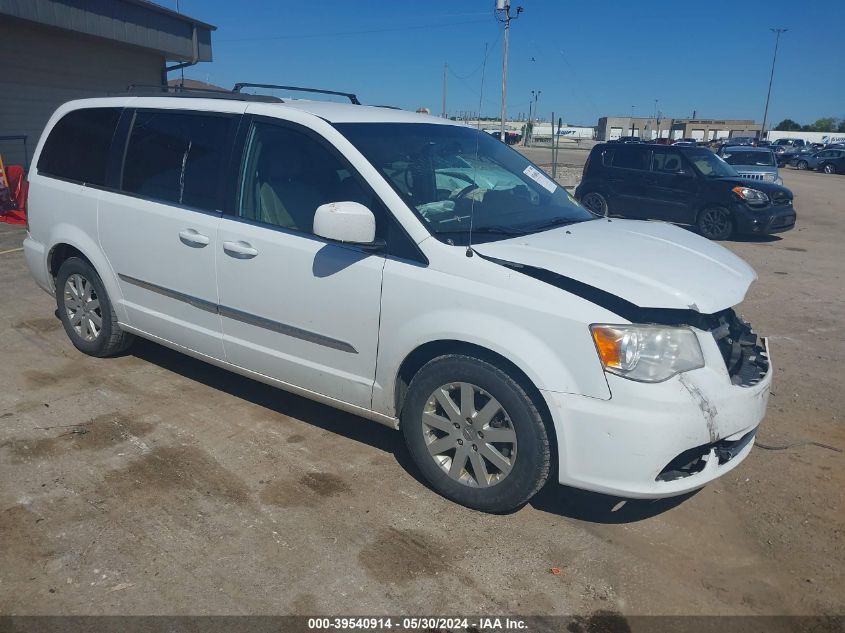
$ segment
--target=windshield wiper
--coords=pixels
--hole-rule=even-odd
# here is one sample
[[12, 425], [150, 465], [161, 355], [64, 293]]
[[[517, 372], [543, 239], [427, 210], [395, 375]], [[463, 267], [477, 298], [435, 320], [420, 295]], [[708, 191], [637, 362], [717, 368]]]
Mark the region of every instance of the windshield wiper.
[[[474, 227], [472, 230], [473, 233], [491, 234], [497, 234], [518, 236], [526, 233], [525, 229], [501, 225], [487, 225], [489, 226]], [[470, 232], [468, 228], [466, 232]]]
[[548, 230], [550, 229], [569, 225], [586, 221], [592, 218], [555, 218], [546, 222], [527, 226], [522, 228], [526, 232], [531, 232]]

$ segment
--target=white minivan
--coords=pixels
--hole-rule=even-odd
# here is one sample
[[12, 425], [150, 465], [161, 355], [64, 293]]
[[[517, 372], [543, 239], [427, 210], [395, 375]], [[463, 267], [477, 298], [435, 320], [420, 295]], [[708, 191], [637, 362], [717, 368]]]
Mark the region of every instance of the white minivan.
[[62, 105], [50, 120], [37, 147], [29, 177], [29, 231], [24, 243], [27, 263], [38, 285], [56, 297], [59, 315], [72, 342], [83, 353], [101, 357], [119, 353], [138, 335], [224, 368], [401, 430], [413, 459], [434, 489], [456, 502], [485, 511], [505, 512], [525, 504], [552, 474], [561, 484], [631, 498], [659, 498], [690, 492], [734, 468], [748, 455], [766, 408], [772, 374], [766, 343], [734, 311], [756, 276], [746, 263], [715, 243], [666, 223], [596, 218], [529, 160], [485, 132], [445, 119], [380, 107], [222, 93], [219, 97], [131, 96], [79, 100]]

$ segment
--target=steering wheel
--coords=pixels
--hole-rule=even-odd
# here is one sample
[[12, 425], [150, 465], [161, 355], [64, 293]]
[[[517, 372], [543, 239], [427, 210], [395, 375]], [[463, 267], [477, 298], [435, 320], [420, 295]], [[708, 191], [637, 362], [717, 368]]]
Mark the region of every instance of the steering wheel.
[[477, 184], [473, 182], [460, 190], [456, 193], [451, 194], [449, 197], [450, 200], [458, 200], [470, 193], [480, 188]]

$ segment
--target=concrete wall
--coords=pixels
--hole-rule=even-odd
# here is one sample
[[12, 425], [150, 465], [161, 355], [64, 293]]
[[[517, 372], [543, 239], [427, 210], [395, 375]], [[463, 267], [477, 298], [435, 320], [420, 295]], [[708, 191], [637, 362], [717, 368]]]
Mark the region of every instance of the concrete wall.
[[[26, 134], [30, 159], [45, 124], [55, 109], [67, 100], [124, 92], [129, 83], [160, 85], [164, 60], [162, 54], [109, 41], [42, 26], [28, 22], [4, 17], [0, 22], [0, 136]], [[0, 141], [0, 152], [6, 165], [24, 163], [23, 143]]]

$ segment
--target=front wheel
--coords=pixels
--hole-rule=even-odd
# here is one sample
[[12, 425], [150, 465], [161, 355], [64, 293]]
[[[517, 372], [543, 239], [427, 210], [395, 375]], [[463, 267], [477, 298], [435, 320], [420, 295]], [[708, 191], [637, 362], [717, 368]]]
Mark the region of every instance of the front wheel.
[[800, 170], [807, 170], [808, 168], [808, 162], [803, 160], [798, 162], [797, 167]]
[[834, 165], [830, 163], [826, 163], [823, 168], [823, 172], [827, 174], [833, 174], [837, 173]]
[[426, 479], [437, 492], [462, 505], [478, 510], [497, 513], [511, 511], [523, 505], [542, 487], [548, 477], [550, 465], [549, 439], [544, 421], [535, 404], [520, 384], [494, 365], [482, 360], [462, 355], [449, 355], [437, 358], [426, 364], [412, 380], [401, 416], [401, 425], [410, 454]]
[[606, 217], [609, 213], [609, 207], [608, 202], [605, 196], [598, 192], [589, 192], [582, 197], [581, 202], [582, 206], [594, 215], [598, 217]]
[[733, 232], [734, 228], [733, 220], [729, 211], [722, 207], [710, 207], [702, 211], [699, 215], [697, 222], [697, 228], [700, 234], [705, 237], [712, 240], [724, 240], [729, 238]]

